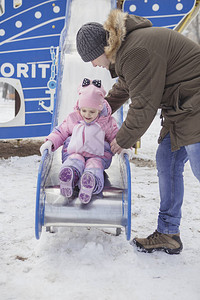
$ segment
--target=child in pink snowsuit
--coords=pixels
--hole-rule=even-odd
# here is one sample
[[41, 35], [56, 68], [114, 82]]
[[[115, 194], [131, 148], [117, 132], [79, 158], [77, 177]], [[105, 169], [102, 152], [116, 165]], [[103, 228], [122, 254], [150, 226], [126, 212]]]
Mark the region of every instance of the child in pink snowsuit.
[[63, 145], [62, 154], [62, 167], [59, 175], [60, 183], [60, 190], [62, 195], [66, 197], [72, 197], [74, 187], [78, 184], [80, 190], [79, 193], [79, 198], [81, 202], [86, 204], [91, 200], [92, 194], [98, 194], [103, 190], [104, 184], [104, 169], [106, 169], [110, 166], [113, 154], [110, 148], [110, 144], [117, 134], [118, 129], [116, 121], [111, 115], [111, 109], [109, 104], [104, 98], [106, 93], [102, 85], [100, 80], [90, 80], [85, 78], [79, 89], [79, 97], [74, 112], [70, 113], [60, 126], [56, 127], [46, 138], [52, 142], [52, 151], [54, 151], [62, 145]]

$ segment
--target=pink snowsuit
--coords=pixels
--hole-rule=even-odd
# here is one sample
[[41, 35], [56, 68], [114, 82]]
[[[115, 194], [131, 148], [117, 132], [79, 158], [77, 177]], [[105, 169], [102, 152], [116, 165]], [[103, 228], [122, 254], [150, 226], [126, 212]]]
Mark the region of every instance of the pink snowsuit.
[[111, 108], [107, 101], [104, 99], [103, 108], [96, 120], [90, 123], [85, 122], [80, 114], [78, 105], [74, 108], [74, 112], [70, 113], [60, 126], [56, 127], [47, 137], [47, 140], [50, 140], [53, 144], [53, 152], [63, 144], [62, 155], [62, 169], [69, 166], [75, 169], [78, 173], [80, 178], [84, 171], [88, 171], [94, 174], [97, 183], [94, 190], [93, 194], [97, 194], [101, 192], [104, 186], [104, 178], [103, 171], [109, 167], [111, 163], [113, 154], [110, 148], [110, 143], [115, 137], [118, 131], [118, 127], [116, 121], [111, 115]]

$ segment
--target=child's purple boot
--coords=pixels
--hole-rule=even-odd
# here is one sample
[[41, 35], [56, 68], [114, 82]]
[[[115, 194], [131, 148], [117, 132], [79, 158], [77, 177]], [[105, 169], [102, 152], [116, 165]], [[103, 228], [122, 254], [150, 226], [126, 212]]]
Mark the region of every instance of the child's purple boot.
[[78, 182], [79, 178], [78, 173], [74, 168], [70, 167], [66, 167], [62, 169], [59, 175], [60, 183], [60, 192], [63, 196], [68, 198], [72, 196], [73, 194], [73, 189], [77, 182]]
[[79, 197], [80, 201], [84, 204], [86, 204], [90, 202], [92, 195], [93, 192], [95, 187], [96, 182], [95, 177], [92, 173], [88, 172], [84, 172], [81, 178], [80, 188]]

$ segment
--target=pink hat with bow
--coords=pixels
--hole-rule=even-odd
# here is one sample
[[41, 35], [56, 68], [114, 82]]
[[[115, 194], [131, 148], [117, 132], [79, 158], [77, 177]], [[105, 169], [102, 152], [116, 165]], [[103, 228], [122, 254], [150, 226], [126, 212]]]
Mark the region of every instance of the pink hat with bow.
[[104, 96], [106, 95], [106, 92], [101, 84], [101, 80], [92, 80], [85, 78], [84, 79], [81, 86], [79, 87], [78, 92], [79, 92], [78, 105], [79, 108], [92, 108], [96, 109], [100, 111], [103, 109]]

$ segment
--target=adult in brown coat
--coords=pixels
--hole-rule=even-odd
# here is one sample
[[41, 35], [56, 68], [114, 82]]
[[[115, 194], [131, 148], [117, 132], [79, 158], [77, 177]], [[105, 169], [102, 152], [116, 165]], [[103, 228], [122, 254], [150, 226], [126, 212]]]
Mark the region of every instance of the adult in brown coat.
[[119, 10], [112, 10], [109, 15], [104, 25], [93, 22], [83, 25], [79, 30], [76, 37], [78, 53], [85, 62], [91, 61], [94, 67], [98, 66], [107, 68], [110, 72], [112, 77], [118, 77], [117, 83], [113, 85], [106, 98], [114, 112], [119, 108], [130, 98], [131, 102], [127, 115], [116, 137], [111, 144], [111, 150], [115, 153], [120, 153], [123, 148], [130, 148], [146, 131], [155, 117], [157, 110], [161, 107], [162, 127], [158, 141], [159, 145], [156, 156], [161, 200], [157, 230], [145, 239], [135, 238], [133, 241], [140, 251], [150, 252], [161, 250], [171, 254], [179, 254], [182, 248], [179, 229], [181, 217], [181, 209], [183, 198], [183, 173], [185, 161], [189, 160], [194, 175], [200, 182], [200, 47], [196, 44], [178, 32], [169, 29], [152, 27], [151, 21], [141, 17], [127, 14]]

